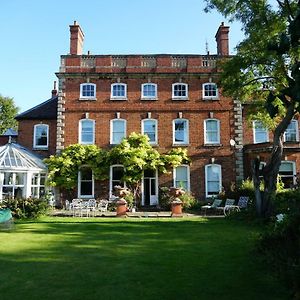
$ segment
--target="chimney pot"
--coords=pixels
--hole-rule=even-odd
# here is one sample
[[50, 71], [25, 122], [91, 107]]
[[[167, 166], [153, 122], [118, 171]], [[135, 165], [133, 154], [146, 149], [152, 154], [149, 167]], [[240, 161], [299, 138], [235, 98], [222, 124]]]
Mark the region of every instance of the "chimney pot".
[[56, 96], [57, 96], [57, 90], [56, 85], [56, 81], [54, 81], [54, 86], [52, 92], [51, 90], [52, 98]]

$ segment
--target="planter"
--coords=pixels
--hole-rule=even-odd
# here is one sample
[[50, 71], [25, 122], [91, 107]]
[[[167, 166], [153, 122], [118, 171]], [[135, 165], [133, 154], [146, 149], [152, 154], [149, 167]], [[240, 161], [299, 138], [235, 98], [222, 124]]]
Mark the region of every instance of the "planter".
[[178, 197], [186, 193], [185, 192], [183, 189], [175, 187], [170, 187], [169, 192], [170, 196], [174, 197]]
[[180, 217], [184, 216], [182, 214], [182, 206], [183, 202], [181, 200], [177, 199], [171, 202], [172, 215], [171, 213], [172, 218], [173, 217]]
[[120, 186], [114, 186], [115, 195], [121, 198], [122, 198], [129, 194], [131, 192], [128, 189]]
[[122, 199], [119, 199], [116, 203], [116, 216], [119, 217], [126, 217], [127, 215], [126, 216], [127, 208], [127, 204], [126, 200]]

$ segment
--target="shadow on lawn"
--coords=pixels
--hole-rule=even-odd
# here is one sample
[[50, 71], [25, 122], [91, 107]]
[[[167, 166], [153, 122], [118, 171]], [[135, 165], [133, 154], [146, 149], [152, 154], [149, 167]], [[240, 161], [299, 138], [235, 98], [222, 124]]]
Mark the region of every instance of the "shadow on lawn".
[[266, 275], [262, 267], [257, 265], [250, 257], [257, 231], [244, 226], [237, 227], [223, 220], [209, 220], [204, 222], [199, 220], [146, 220], [140, 221], [128, 220], [74, 221], [43, 221], [36, 223], [18, 223], [15, 232], [2, 235], [6, 238], [5, 247], [0, 247], [0, 281], [1, 299], [158, 299], [253, 299], [263, 295], [263, 299], [284, 299], [285, 294], [271, 277]]

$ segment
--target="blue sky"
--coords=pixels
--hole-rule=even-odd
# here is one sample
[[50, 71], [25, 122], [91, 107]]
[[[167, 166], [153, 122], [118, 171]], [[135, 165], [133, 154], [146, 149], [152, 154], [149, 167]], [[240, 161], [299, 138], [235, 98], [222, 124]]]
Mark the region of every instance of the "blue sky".
[[[90, 50], [92, 54], [149, 54], [153, 53], [204, 54], [206, 50], [205, 43], [208, 42], [208, 47], [211, 53], [216, 53], [215, 33], [221, 22], [228, 23], [223, 17], [215, 12], [207, 14], [203, 11], [205, 5], [203, 0], [154, 0], [150, 1], [142, 0], [92, 0], [88, 1], [70, 0], [12, 0], [8, 1], [0, 1], [0, 35], [1, 39], [0, 56], [0, 95], [13, 97], [21, 112], [26, 110], [50, 98], [53, 83], [56, 79], [55, 72], [59, 70], [60, 55], [69, 53], [69, 27], [76, 19], [85, 33], [84, 48], [84, 53]], [[230, 50], [233, 55], [236, 44], [243, 38], [239, 24], [230, 24]]]

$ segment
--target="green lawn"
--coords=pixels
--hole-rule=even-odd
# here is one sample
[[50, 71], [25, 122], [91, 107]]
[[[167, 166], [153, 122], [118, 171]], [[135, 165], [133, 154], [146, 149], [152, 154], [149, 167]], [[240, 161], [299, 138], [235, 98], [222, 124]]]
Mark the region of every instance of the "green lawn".
[[257, 263], [253, 249], [254, 242], [259, 233], [259, 228], [222, 219], [185, 218], [181, 219], [98, 219], [56, 218], [46, 217], [37, 222], [19, 222], [14, 232], [0, 232], [0, 300], [20, 299], [24, 300], [67, 299], [206, 299], [251, 299], [278, 300], [288, 299], [287, 292], [278, 281], [267, 272], [264, 265]]

